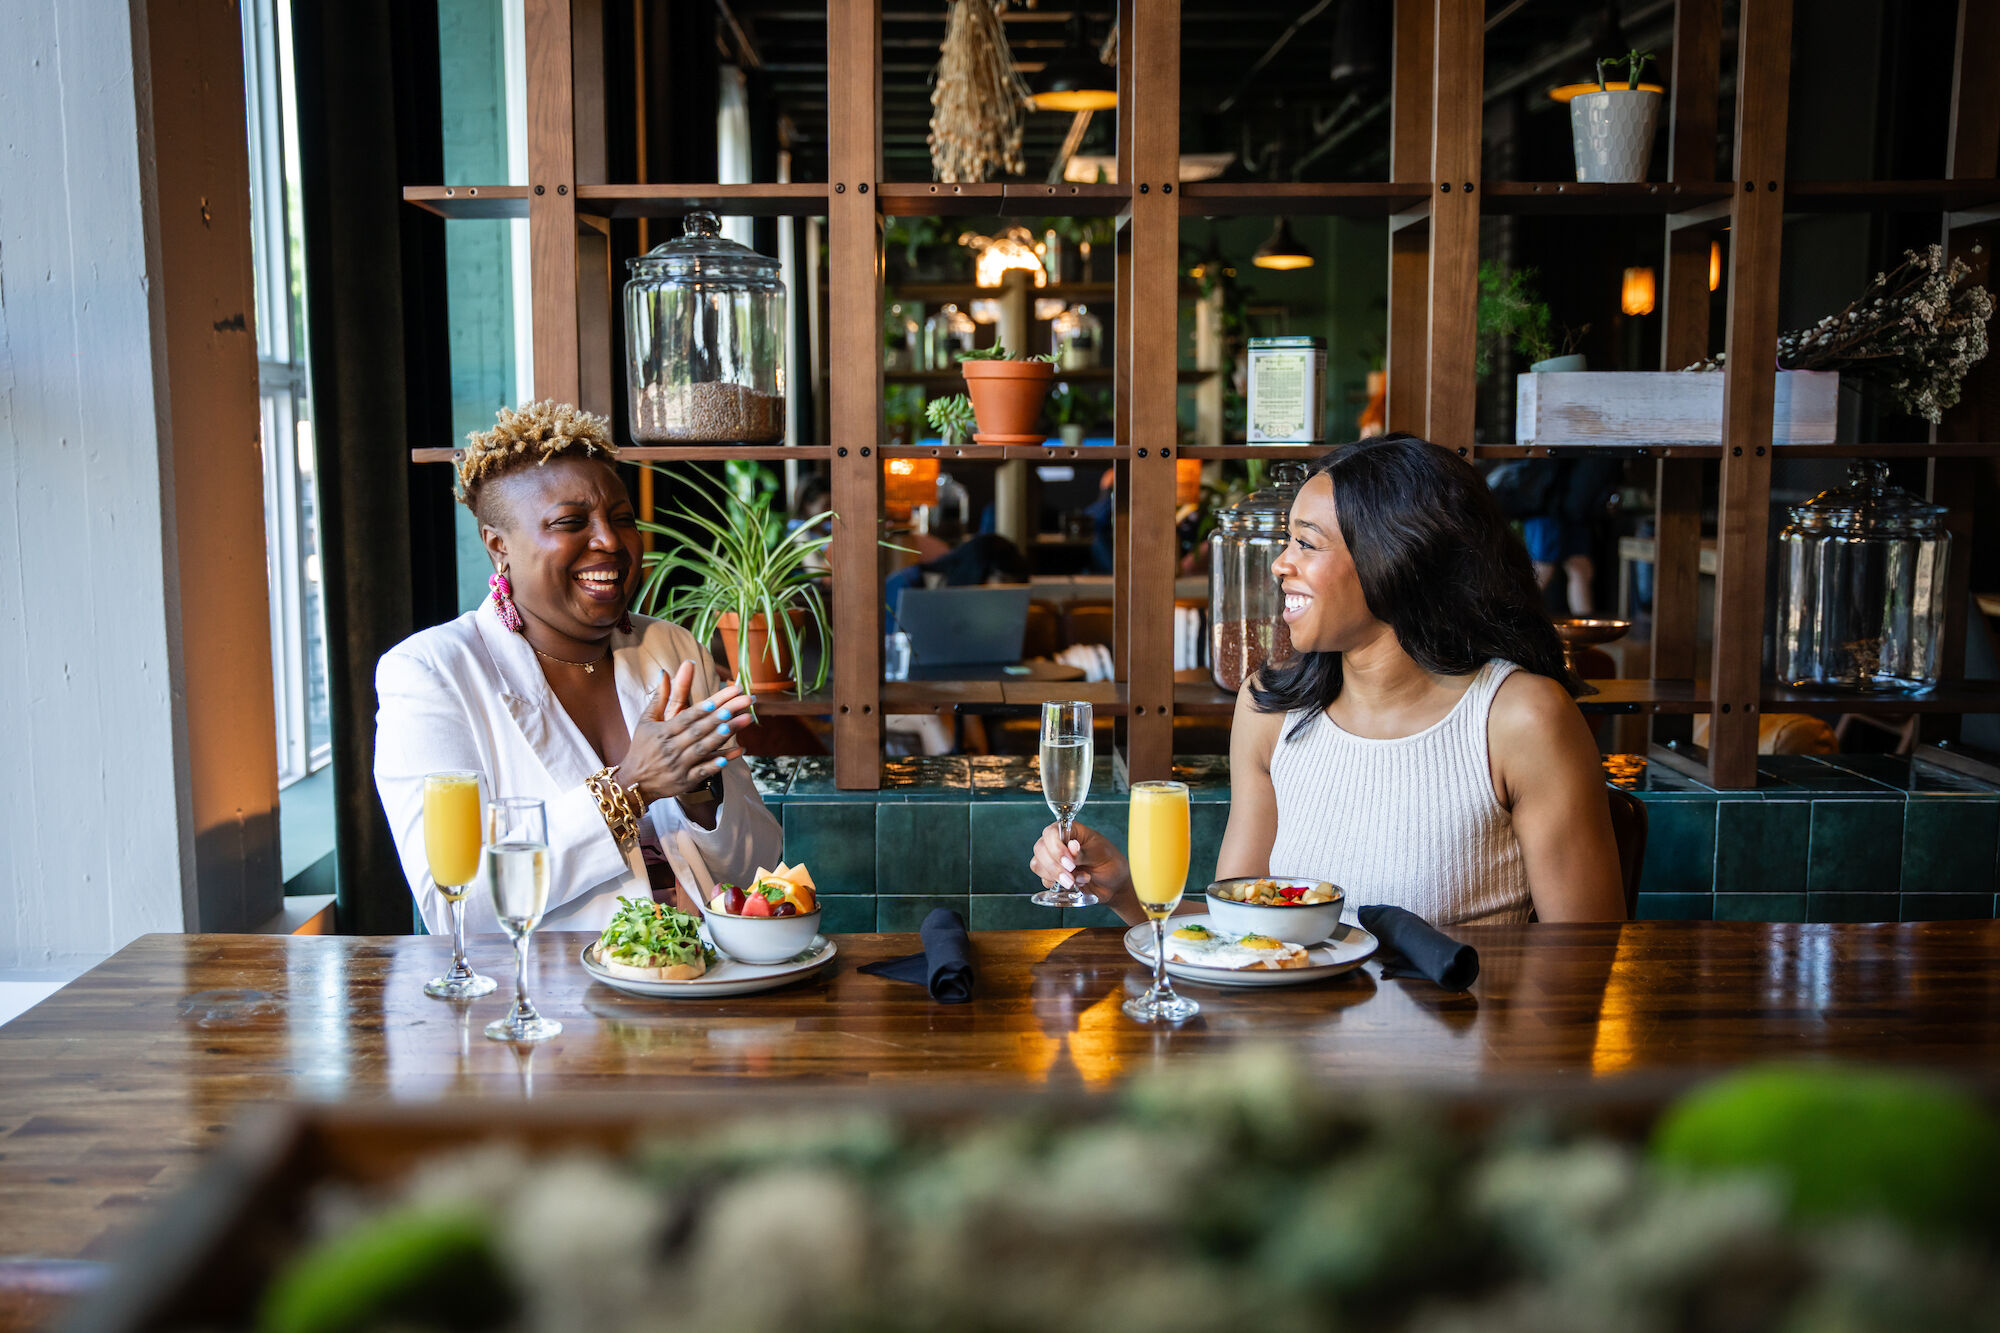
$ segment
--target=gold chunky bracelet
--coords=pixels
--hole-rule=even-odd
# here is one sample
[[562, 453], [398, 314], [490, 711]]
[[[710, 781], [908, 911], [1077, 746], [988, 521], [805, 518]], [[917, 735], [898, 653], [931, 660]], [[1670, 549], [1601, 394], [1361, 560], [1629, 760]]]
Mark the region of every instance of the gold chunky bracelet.
[[586, 781], [586, 786], [592, 795], [607, 826], [621, 849], [628, 848], [637, 841], [639, 812], [644, 806], [635, 804], [636, 786], [631, 794], [615, 781], [617, 767], [611, 766], [593, 773]]

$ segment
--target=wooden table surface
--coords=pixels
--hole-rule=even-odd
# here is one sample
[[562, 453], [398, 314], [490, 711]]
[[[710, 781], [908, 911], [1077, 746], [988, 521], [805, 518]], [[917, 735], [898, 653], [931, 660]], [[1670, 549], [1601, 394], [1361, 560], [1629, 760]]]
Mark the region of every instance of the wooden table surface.
[[[1375, 963], [1340, 980], [1257, 992], [1188, 987], [1205, 1011], [1178, 1030], [1133, 1024], [1118, 1006], [1144, 979], [1113, 929], [978, 934], [979, 998], [963, 1006], [935, 1006], [922, 989], [858, 973], [856, 964], [915, 950], [916, 936], [840, 935], [837, 960], [810, 981], [765, 995], [687, 1004], [632, 999], [591, 982], [575, 960], [586, 935], [539, 936], [531, 981], [539, 1006], [567, 1029], [547, 1045], [517, 1048], [484, 1040], [480, 1027], [505, 1010], [511, 986], [464, 1007], [425, 998], [419, 986], [446, 963], [448, 943], [431, 937], [146, 936], [0, 1030], [0, 1256], [100, 1259], [193, 1169], [244, 1106], [300, 1098], [520, 1097], [753, 1085], [907, 1086], [916, 1083], [1103, 1087], [1169, 1060], [1258, 1041], [1277, 1041], [1319, 1075], [1471, 1082], [1490, 1077], [1707, 1069], [1759, 1058], [1840, 1056], [1978, 1071], [2000, 1068], [2000, 921], [1889, 926], [1674, 923], [1464, 928], [1457, 933], [1480, 950], [1484, 971], [1470, 995], [1449, 995], [1423, 982], [1381, 980]], [[496, 938], [473, 946], [479, 970], [510, 980], [507, 946]]]

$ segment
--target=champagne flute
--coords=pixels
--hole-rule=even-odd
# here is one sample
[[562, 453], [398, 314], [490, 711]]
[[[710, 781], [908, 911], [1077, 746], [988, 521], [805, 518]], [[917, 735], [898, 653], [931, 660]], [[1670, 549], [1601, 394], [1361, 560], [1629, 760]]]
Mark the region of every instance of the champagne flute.
[[425, 984], [425, 993], [437, 998], [470, 999], [493, 992], [497, 983], [492, 978], [475, 973], [465, 957], [464, 902], [477, 876], [481, 844], [479, 775], [473, 771], [455, 770], [427, 774], [424, 789], [424, 834], [429, 873], [449, 907], [454, 951], [449, 971]]
[[541, 1017], [528, 998], [525, 976], [529, 938], [541, 920], [547, 905], [550, 867], [545, 806], [541, 800], [525, 798], [500, 798], [488, 803], [486, 819], [486, 854], [489, 885], [500, 925], [513, 941], [515, 951], [516, 1001], [508, 1016], [488, 1024], [483, 1031], [489, 1039], [534, 1043], [560, 1034], [562, 1023]]
[[[1061, 843], [1066, 850], [1074, 820], [1087, 799], [1094, 759], [1093, 720], [1091, 704], [1079, 701], [1050, 701], [1043, 704], [1040, 740], [1040, 771], [1045, 798], [1059, 825]], [[1090, 906], [1102, 901], [1097, 895], [1078, 888], [1058, 885], [1032, 895], [1031, 902], [1049, 907]]]
[[1144, 912], [1153, 925], [1154, 953], [1154, 983], [1143, 995], [1127, 1000], [1122, 1007], [1129, 1016], [1141, 1022], [1185, 1020], [1199, 1011], [1199, 1004], [1174, 992], [1166, 968], [1165, 922], [1172, 916], [1183, 895], [1189, 868], [1190, 821], [1188, 788], [1181, 782], [1152, 781], [1133, 784], [1130, 791], [1128, 850], [1131, 883]]

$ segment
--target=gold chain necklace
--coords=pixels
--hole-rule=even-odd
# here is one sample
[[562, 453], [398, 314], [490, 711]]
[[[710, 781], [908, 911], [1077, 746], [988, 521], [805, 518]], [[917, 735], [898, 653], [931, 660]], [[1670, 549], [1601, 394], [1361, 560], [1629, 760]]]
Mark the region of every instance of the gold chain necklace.
[[573, 662], [550, 655], [535, 647], [530, 643], [531, 650], [545, 660], [574, 668], [580, 668], [587, 674], [594, 674], [596, 667], [609, 659], [611, 655], [609, 648], [603, 656], [590, 662]]

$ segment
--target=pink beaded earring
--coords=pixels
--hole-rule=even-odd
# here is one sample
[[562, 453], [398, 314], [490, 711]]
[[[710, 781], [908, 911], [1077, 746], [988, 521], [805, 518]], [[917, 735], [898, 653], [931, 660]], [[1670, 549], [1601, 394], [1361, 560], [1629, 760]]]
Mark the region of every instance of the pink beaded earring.
[[522, 620], [511, 596], [511, 585], [505, 573], [502, 569], [489, 577], [489, 586], [493, 593], [495, 613], [503, 625], [512, 632], [522, 633]]

